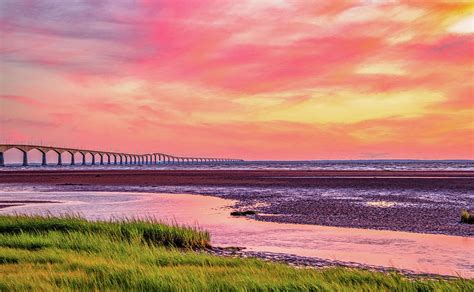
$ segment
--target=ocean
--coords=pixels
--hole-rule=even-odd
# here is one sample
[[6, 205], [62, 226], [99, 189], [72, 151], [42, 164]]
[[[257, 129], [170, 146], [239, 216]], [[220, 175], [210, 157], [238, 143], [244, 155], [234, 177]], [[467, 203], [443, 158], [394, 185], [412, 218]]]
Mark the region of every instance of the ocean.
[[[239, 170], [389, 170], [393, 171], [400, 170], [427, 171], [425, 170], [452, 171], [474, 171], [474, 160], [312, 160], [308, 161], [250, 161], [227, 163], [189, 164], [179, 164], [137, 165], [74, 165], [76, 166], [64, 165], [60, 166], [54, 165], [42, 166], [38, 164], [32, 164], [28, 167], [24, 167], [18, 164], [13, 164], [0, 168], [0, 170], [23, 169], [36, 170], [51, 169], [89, 169], [92, 167], [95, 169], [211, 169], [215, 170], [219, 169], [228, 170], [234, 169]], [[69, 162], [62, 160], [65, 164]]]

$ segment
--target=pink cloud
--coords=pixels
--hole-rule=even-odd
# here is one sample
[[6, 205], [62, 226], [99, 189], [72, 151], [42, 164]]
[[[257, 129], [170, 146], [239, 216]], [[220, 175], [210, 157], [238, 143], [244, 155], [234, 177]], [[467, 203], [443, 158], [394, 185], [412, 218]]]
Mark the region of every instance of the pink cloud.
[[0, 99], [6, 100], [7, 101], [11, 101], [17, 103], [24, 104], [22, 105], [37, 106], [44, 106], [44, 103], [41, 102], [34, 98], [26, 96], [15, 95], [1, 94], [0, 95]]

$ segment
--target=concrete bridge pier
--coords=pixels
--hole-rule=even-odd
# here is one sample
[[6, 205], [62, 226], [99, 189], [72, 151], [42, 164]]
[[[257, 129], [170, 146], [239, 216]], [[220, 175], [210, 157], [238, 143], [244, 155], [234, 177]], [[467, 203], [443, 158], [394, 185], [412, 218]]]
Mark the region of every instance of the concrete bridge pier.
[[0, 152], [0, 165], [1, 167], [5, 166], [4, 159], [4, 153], [2, 152]]
[[22, 166], [28, 166], [28, 158], [27, 153], [26, 151], [22, 151], [23, 155], [23, 159]]
[[74, 154], [75, 153], [69, 152], [71, 155], [71, 165], [75, 165], [75, 159]]
[[56, 152], [58, 155], [58, 160], [57, 164], [58, 166], [62, 165], [62, 156], [60, 152]]
[[40, 151], [41, 153], [42, 161], [41, 165], [44, 166], [48, 165], [47, 164], [46, 153], [44, 151]]

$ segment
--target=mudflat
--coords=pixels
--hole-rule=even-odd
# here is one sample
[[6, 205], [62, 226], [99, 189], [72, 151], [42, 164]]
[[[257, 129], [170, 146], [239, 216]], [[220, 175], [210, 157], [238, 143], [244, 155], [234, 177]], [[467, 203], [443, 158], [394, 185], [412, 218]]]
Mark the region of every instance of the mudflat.
[[0, 183], [66, 184], [111, 185], [196, 185], [219, 186], [267, 186], [304, 187], [354, 187], [358, 186], [371, 187], [396, 187], [438, 189], [474, 189], [474, 172], [470, 171], [327, 171], [309, 170], [305, 171], [297, 170], [116, 170], [71, 170], [10, 170], [0, 172]]
[[203, 194], [238, 200], [235, 209], [240, 211], [253, 210], [257, 212], [253, 219], [265, 221], [388, 230], [468, 236], [474, 236], [474, 225], [460, 223], [460, 212], [464, 209], [474, 210], [474, 171], [360, 171], [278, 170], [154, 170], [146, 168], [142, 170], [73, 170], [69, 169], [47, 170], [8, 170], [0, 172], [0, 186], [14, 184], [35, 186], [39, 191], [43, 187], [49, 190], [68, 191], [132, 191]]

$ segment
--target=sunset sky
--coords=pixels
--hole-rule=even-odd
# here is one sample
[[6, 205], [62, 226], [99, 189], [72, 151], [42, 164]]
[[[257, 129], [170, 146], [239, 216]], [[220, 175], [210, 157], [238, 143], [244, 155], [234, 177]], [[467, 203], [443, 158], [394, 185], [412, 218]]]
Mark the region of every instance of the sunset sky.
[[278, 0], [226, 1], [188, 0], [154, 1], [0, 0], [0, 142], [28, 142], [140, 153], [161, 152], [185, 156], [214, 156], [250, 159], [379, 159], [398, 158], [433, 159], [474, 159], [474, 6], [467, 1], [288, 1]]

